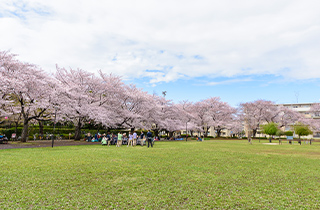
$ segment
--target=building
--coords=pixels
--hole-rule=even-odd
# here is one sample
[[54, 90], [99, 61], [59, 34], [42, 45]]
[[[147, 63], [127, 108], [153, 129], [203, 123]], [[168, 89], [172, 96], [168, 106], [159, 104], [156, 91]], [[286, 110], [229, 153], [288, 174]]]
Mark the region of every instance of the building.
[[[283, 106], [289, 109], [291, 109], [302, 114], [303, 115], [307, 118], [311, 118], [318, 119], [320, 120], [320, 114], [318, 113], [311, 113], [310, 110], [312, 106], [315, 103], [293, 103], [289, 104], [276, 104], [276, 106]], [[224, 129], [221, 133], [222, 138], [223, 137], [227, 137], [232, 135], [232, 132], [226, 129]], [[310, 135], [306, 137], [308, 138], [320, 138], [320, 131], [314, 131], [313, 135]], [[211, 127], [208, 131], [208, 136], [216, 136], [215, 130]], [[268, 136], [264, 134], [259, 130], [258, 130], [256, 136], [257, 137], [263, 137]], [[288, 126], [283, 128], [283, 131], [287, 131], [292, 130], [292, 126]], [[196, 131], [192, 134], [200, 136], [199, 135], [203, 136], [203, 134], [204, 133]], [[244, 130], [247, 137], [248, 133], [248, 132], [244, 125]], [[181, 134], [186, 134], [186, 130], [181, 130]], [[190, 131], [188, 131], [188, 135], [191, 135]], [[294, 137], [296, 138], [299, 136], [295, 135]]]
[[[305, 118], [307, 118], [320, 119], [319, 113], [314, 113], [310, 112], [311, 108], [314, 103], [293, 103], [291, 104], [278, 104], [290, 109], [291, 109], [305, 116]], [[319, 138], [320, 136], [320, 132], [318, 131], [314, 131], [313, 135], [310, 135], [306, 138]], [[290, 127], [288, 127], [284, 129], [286, 130], [290, 130]]]

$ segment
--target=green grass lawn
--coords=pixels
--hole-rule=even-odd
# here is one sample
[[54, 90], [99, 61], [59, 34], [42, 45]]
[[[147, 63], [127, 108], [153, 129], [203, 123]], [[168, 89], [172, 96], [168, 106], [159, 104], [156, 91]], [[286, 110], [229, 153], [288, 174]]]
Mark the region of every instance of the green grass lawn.
[[48, 148], [37, 148], [0, 150], [0, 209], [107, 209], [247, 209], [320, 209], [320, 142], [312, 145], [289, 145], [285, 143], [281, 145], [267, 145], [256, 142], [251, 146], [244, 141], [217, 141], [213, 140], [202, 142], [157, 142], [154, 148], [140, 147], [133, 148], [124, 146], [120, 148], [112, 147], [103, 147], [99, 145], [71, 146]]

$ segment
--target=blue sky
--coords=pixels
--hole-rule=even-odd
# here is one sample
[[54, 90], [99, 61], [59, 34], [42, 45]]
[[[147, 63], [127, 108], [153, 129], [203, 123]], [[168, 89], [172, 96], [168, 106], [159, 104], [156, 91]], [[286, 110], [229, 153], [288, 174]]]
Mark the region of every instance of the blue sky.
[[242, 0], [228, 0], [224, 1], [212, 0], [177, 0], [173, 1], [141, 0], [132, 1], [128, 0], [109, 1], [61, 0], [50, 1], [40, 0], [11, 0], [9, 1], [0, 1], [0, 50], [8, 50], [19, 55], [18, 59], [36, 64], [48, 72], [53, 72], [57, 63], [60, 67], [80, 68], [94, 72], [101, 71], [120, 75], [128, 83], [132, 82], [150, 93], [167, 91], [167, 98], [177, 102], [183, 100], [196, 101], [213, 96], [218, 96], [235, 107], [242, 102], [264, 99], [278, 103], [309, 102], [319, 102], [320, 56], [320, 1], [312, 0], [264, 0], [260, 1]]
[[[136, 79], [132, 82], [151, 94], [155, 93], [161, 96], [163, 91], [166, 91], [166, 98], [171, 99], [177, 103], [180, 101], [186, 100], [195, 102], [210, 97], [220, 97], [222, 101], [225, 101], [236, 108], [241, 103], [261, 99], [270, 100], [276, 103], [302, 103], [319, 102], [320, 85], [319, 80], [290, 81], [286, 81], [282, 78], [271, 75], [263, 75], [259, 76], [253, 76], [249, 79], [246, 80], [241, 77], [231, 78], [220, 78], [210, 79], [206, 77], [188, 79], [181, 79], [175, 82], [165, 83], [161, 83], [153, 86], [148, 83], [149, 78], [140, 79]], [[205, 85], [213, 81], [216, 82], [220, 82], [223, 84], [211, 85]], [[243, 82], [237, 82], [237, 80], [244, 80]], [[235, 82], [234, 83], [229, 83], [230, 80]]]

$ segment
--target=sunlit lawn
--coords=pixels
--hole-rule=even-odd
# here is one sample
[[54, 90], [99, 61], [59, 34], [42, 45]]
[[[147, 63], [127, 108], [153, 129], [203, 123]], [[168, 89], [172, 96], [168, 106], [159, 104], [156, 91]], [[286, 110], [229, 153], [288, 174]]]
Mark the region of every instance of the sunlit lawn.
[[283, 145], [266, 145], [255, 141], [253, 145], [249, 145], [246, 141], [212, 141], [201, 142], [157, 142], [154, 148], [140, 147], [132, 148], [124, 146], [120, 148], [96, 145], [82, 146], [72, 146], [49, 148], [19, 149], [0, 150], [0, 209], [41, 209], [148, 209], [302, 209], [320, 209], [320, 144], [316, 143], [312, 145], [289, 145], [284, 140]]

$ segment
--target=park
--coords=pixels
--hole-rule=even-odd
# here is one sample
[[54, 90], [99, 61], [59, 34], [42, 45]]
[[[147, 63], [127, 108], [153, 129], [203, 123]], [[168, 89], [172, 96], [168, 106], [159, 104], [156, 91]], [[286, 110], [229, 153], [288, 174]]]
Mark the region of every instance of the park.
[[14, 0], [0, 2], [0, 209], [246, 209], [320, 209], [320, 64], [318, 56], [320, 52], [319, 1], [220, 1], [216, 0], [158, 1], [146, 0], [94, 1], [70, 0], [66, 1]]
[[182, 141], [158, 141], [153, 148], [141, 147], [104, 147], [99, 144], [87, 145], [15, 149], [0, 150], [1, 165], [0, 188], [1, 197], [0, 202], [0, 208], [5, 209], [17, 208], [76, 209], [82, 208], [97, 209], [245, 209], [319, 209], [320, 188], [319, 175], [320, 143], [308, 144], [296, 144], [268, 145], [268, 140], [255, 141], [251, 146], [246, 140], [207, 140], [199, 142], [193, 140], [188, 142]]
[[[74, 70], [57, 67], [55, 76], [50, 75], [33, 65], [17, 60], [15, 55], [3, 50], [0, 54], [1, 63], [0, 102], [0, 132], [2, 140], [0, 145], [1, 170], [0, 183], [1, 188], [0, 209], [23, 208], [68, 209], [72, 208], [105, 209], [274, 209], [291, 208], [318, 209], [320, 196], [319, 167], [319, 140], [309, 135], [318, 134], [320, 126], [318, 118], [320, 110], [319, 102], [312, 104], [307, 115], [271, 101], [261, 99], [242, 103], [236, 108], [223, 101], [218, 97], [211, 97], [195, 102], [184, 101], [176, 103], [166, 98], [166, 91], [162, 95], [150, 94], [132, 84], [125, 84], [119, 76], [103, 74], [100, 70], [97, 75], [80, 69]], [[136, 131], [146, 134], [146, 130], [152, 130], [152, 135], [162, 139], [152, 148], [141, 146], [129, 147], [101, 146], [101, 142], [89, 142], [88, 133], [130, 133]], [[182, 139], [187, 141], [168, 141], [172, 139]], [[66, 138], [70, 143], [63, 144]]]

